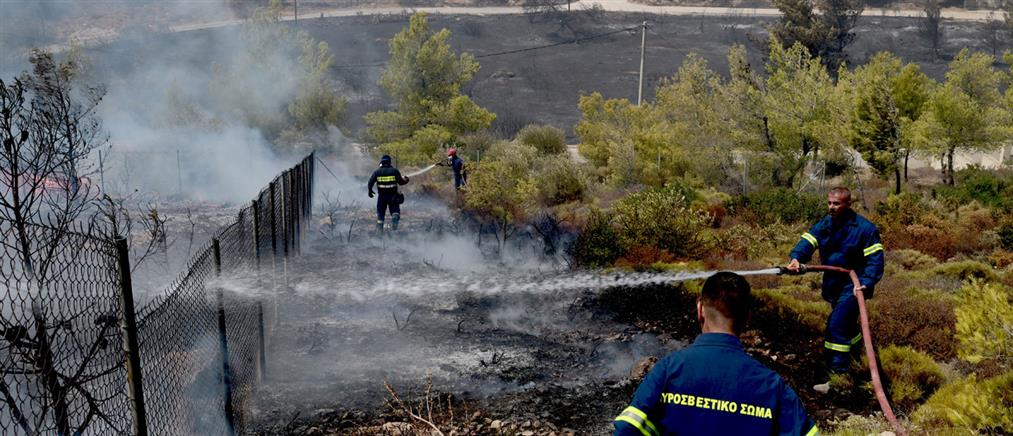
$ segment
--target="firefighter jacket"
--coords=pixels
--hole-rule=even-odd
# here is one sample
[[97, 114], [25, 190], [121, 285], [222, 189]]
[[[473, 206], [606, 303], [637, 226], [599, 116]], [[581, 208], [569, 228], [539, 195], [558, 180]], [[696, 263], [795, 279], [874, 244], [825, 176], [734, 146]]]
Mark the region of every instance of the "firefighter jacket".
[[808, 416], [795, 392], [775, 373], [745, 353], [738, 338], [730, 334], [720, 333], [704, 333], [697, 337], [693, 344], [660, 360], [646, 376], [638, 388], [630, 405], [615, 420], [615, 436], [700, 435], [801, 435], [810, 436], [818, 434], [818, 428]]
[[458, 156], [454, 155], [450, 161], [450, 165], [453, 172], [454, 178], [454, 182], [455, 188], [460, 188], [461, 186], [466, 184], [466, 174], [464, 170], [464, 161]]
[[[882, 278], [884, 270], [884, 248], [881, 242], [879, 232], [875, 225], [850, 209], [843, 211], [836, 220], [827, 215], [805, 232], [790, 254], [790, 258], [797, 259], [803, 263], [809, 262], [817, 248], [820, 252], [821, 264], [840, 267], [856, 271], [862, 285], [867, 287], [864, 292], [865, 298], [872, 298], [875, 284]], [[822, 298], [833, 303], [842, 292], [853, 293], [853, 285], [848, 275], [840, 273], [825, 272], [823, 276]]]
[[379, 194], [394, 194], [398, 192], [397, 186], [409, 183], [402, 176], [398, 169], [388, 164], [381, 164], [381, 166], [374, 171], [368, 182], [368, 190], [371, 192], [375, 183]]

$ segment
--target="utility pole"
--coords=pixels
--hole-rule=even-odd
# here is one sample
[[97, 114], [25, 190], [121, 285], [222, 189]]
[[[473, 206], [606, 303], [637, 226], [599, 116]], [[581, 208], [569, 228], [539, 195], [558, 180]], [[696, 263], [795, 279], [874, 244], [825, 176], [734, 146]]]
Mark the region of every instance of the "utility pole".
[[642, 102], [644, 67], [645, 49], [647, 21], [643, 21], [642, 26], [642, 38], [640, 58], [639, 80], [638, 89], [638, 96], [637, 105], [640, 106]]
[[295, 24], [298, 24], [298, 0], [294, 0], [294, 20]]

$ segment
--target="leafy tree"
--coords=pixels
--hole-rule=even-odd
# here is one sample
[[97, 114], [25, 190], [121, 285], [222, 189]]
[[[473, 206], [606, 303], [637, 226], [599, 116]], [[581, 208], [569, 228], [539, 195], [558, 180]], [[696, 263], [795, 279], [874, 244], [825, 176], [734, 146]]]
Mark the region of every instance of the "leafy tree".
[[535, 208], [538, 189], [530, 174], [531, 168], [535, 160], [536, 152], [534, 148], [518, 144], [504, 143], [490, 152], [490, 157], [478, 164], [469, 180], [465, 203], [466, 208], [479, 214], [481, 218], [493, 226], [496, 232], [497, 242], [500, 247], [516, 232], [518, 223], [522, 223]]
[[926, 104], [926, 112], [918, 121], [915, 127], [920, 145], [926, 149], [935, 150], [941, 157], [944, 183], [954, 186], [954, 155], [958, 150], [971, 151], [988, 151], [1000, 146], [1009, 135], [1008, 127], [1002, 123], [1009, 118], [1009, 108], [1004, 106], [1003, 97], [998, 88], [1004, 79], [1003, 73], [992, 68], [994, 57], [981, 53], [971, 54], [966, 48], [960, 52], [951, 63], [945, 82], [932, 93]]
[[212, 64], [212, 79], [209, 86], [217, 114], [223, 114], [223, 122], [234, 121], [258, 128], [269, 138], [300, 137], [315, 131], [325, 131], [327, 126], [341, 124], [347, 105], [346, 100], [337, 94], [329, 75], [334, 58], [325, 42], [317, 42], [304, 31], [294, 31], [281, 21], [282, 5], [280, 0], [272, 0], [267, 7], [257, 9], [249, 20], [242, 24], [240, 35], [244, 47], [226, 62]]
[[942, 0], [924, 0], [922, 7], [924, 15], [921, 21], [921, 34], [929, 43], [934, 56], [938, 57], [944, 40], [945, 35], [942, 26], [942, 15], [941, 17], [942, 4]]
[[437, 157], [435, 152], [442, 144], [432, 144], [432, 140], [452, 139], [468, 133], [488, 128], [495, 118], [494, 114], [478, 106], [468, 97], [461, 94], [461, 87], [473, 78], [480, 66], [471, 54], [455, 55], [448, 44], [451, 33], [447, 28], [435, 33], [430, 29], [425, 13], [417, 13], [411, 17], [410, 24], [389, 41], [391, 59], [379, 82], [395, 102], [396, 110], [372, 112], [366, 115], [367, 137], [386, 153], [398, 152], [402, 162], [421, 163]]
[[860, 0], [774, 0], [774, 5], [782, 12], [782, 16], [778, 22], [770, 27], [770, 34], [783, 43], [783, 48], [789, 48], [797, 43], [801, 44], [812, 54], [820, 58], [833, 74], [846, 58], [844, 50], [855, 38], [853, 30], [864, 8], [864, 3]]
[[901, 132], [901, 146], [903, 158], [903, 176], [906, 183], [908, 176], [908, 165], [910, 156], [917, 151], [917, 142], [912, 140], [911, 130], [914, 124], [924, 112], [926, 103], [932, 91], [936, 85], [934, 81], [922, 72], [917, 64], [909, 63], [903, 67], [893, 83], [892, 98], [897, 107]]
[[869, 62], [850, 74], [846, 73], [842, 80], [850, 88], [851, 100], [850, 122], [851, 128], [849, 139], [851, 146], [860, 153], [876, 174], [887, 179], [891, 175], [895, 176], [895, 194], [901, 193], [901, 168], [900, 161], [902, 156], [901, 125], [900, 110], [894, 98], [894, 91], [902, 63], [897, 57], [887, 52], [881, 52], [874, 56]]
[[299, 60], [304, 75], [300, 81], [295, 99], [290, 103], [288, 109], [296, 128], [324, 130], [330, 125], [337, 125], [341, 122], [347, 106], [347, 102], [344, 98], [336, 96], [332, 89], [332, 84], [327, 75], [334, 60], [334, 55], [329, 52], [329, 45], [325, 42], [313, 43], [312, 39], [306, 38], [303, 42], [303, 52]]
[[769, 135], [773, 138], [767, 141], [769, 149], [777, 158], [778, 165], [772, 173], [773, 185], [792, 187], [810, 164], [818, 161], [821, 150], [829, 152], [844, 145], [844, 133], [841, 129], [845, 124], [843, 102], [836, 91], [832, 79], [818, 58], [813, 57], [799, 42], [784, 50], [778, 41], [771, 39], [770, 48], [770, 59], [767, 65], [768, 76], [762, 105], [769, 123]]

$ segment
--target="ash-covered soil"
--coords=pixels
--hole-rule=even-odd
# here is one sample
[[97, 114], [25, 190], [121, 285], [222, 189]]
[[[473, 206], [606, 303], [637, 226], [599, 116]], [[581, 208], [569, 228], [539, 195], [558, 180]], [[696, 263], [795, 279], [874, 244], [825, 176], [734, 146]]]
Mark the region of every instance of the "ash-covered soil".
[[613, 415], [627, 403], [635, 385], [628, 380], [632, 366], [647, 356], [661, 356], [685, 344], [672, 336], [646, 333], [628, 323], [616, 322], [610, 312], [591, 309], [592, 292], [561, 288], [552, 279], [560, 268], [547, 259], [538, 259], [525, 244], [504, 249], [501, 256], [493, 255], [489, 240], [482, 249], [475, 244], [476, 234], [431, 232], [441, 214], [435, 205], [432, 209], [407, 211], [401, 233], [379, 237], [363, 228], [349, 240], [320, 237], [304, 246], [303, 254], [290, 264], [288, 290], [279, 294], [278, 323], [271, 335], [268, 367], [269, 381], [260, 388], [256, 410], [259, 434], [299, 434], [311, 429], [326, 434], [352, 433], [391, 420], [384, 380], [401, 392], [416, 390], [431, 380], [434, 392], [452, 395], [455, 409], [462, 404], [497, 418], [542, 421], [547, 434], [550, 425], [584, 434], [609, 434]]
[[[634, 273], [626, 276], [567, 270], [553, 258], [545, 257], [535, 240], [521, 235], [498, 252], [491, 235], [484, 236], [480, 247], [475, 229], [453, 218], [454, 214], [436, 201], [409, 199], [399, 234], [379, 236], [372, 230], [373, 214], [365, 207], [348, 208], [333, 216], [335, 232], [316, 219], [315, 236], [289, 264], [289, 286], [278, 293], [278, 323], [269, 334], [268, 381], [258, 389], [253, 434], [428, 434], [425, 425], [406, 416], [384, 384], [388, 382], [402, 401], [438, 403], [431, 419], [444, 429], [451, 428], [458, 434], [611, 434], [611, 420], [629, 401], [651, 358], [682, 348], [700, 332], [695, 319], [695, 298], [680, 285], [655, 284]], [[822, 381], [820, 336], [771, 311], [759, 310], [743, 340], [748, 352], [779, 373], [800, 393], [812, 416], [822, 423], [872, 411], [872, 397], [817, 396], [809, 387]]]

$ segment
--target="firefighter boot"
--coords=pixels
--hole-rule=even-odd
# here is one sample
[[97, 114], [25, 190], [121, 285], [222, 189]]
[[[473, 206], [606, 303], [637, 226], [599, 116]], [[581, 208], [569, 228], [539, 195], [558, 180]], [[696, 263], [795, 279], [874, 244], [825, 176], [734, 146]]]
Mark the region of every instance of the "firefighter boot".
[[391, 230], [393, 231], [397, 231], [398, 229], [400, 218], [400, 214], [398, 213], [392, 213], [392, 223]]
[[376, 233], [378, 234], [382, 234], [384, 225], [384, 220], [377, 220], [376, 227]]

